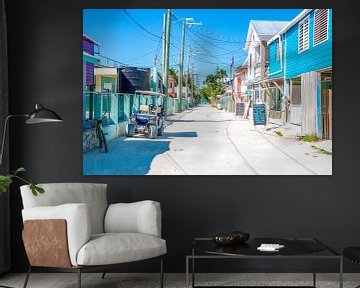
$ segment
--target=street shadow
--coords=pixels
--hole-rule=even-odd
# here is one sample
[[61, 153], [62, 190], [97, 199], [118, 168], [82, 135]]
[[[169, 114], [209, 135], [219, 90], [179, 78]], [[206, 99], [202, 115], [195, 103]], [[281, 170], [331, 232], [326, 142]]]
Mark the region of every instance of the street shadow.
[[175, 123], [191, 123], [195, 122], [199, 123], [204, 122], [202, 123], [220, 122], [218, 123], [223, 122], [228, 122], [232, 121], [231, 119], [225, 120], [187, 120], [177, 119], [171, 120], [173, 119], [167, 119], [167, 121]]
[[108, 142], [108, 153], [103, 153], [96, 149], [83, 153], [83, 175], [146, 175], [150, 170], [152, 161], [156, 156], [164, 153], [169, 150], [170, 141], [127, 138], [117, 138]]
[[183, 138], [191, 138], [198, 137], [197, 132], [164, 132], [163, 137], [162, 135], [161, 139], [166, 139]]

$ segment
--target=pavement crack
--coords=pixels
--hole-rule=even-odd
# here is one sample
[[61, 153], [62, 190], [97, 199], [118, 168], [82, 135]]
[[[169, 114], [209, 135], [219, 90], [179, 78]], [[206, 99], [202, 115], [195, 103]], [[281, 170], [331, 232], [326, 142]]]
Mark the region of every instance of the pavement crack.
[[226, 127], [225, 132], [226, 130], [226, 135], [232, 145], [237, 153], [243, 160], [247, 166], [255, 175], [259, 175], [259, 174], [256, 170], [248, 161], [238, 148], [237, 146], [231, 138], [229, 134], [228, 128], [229, 124]]
[[189, 175], [180, 165], [169, 153], [165, 153], [164, 155], [167, 160], [168, 160], [171, 165], [173, 165], [175, 169], [179, 170], [182, 174], [183, 175]]
[[274, 147], [282, 153], [293, 161], [300, 166], [314, 175], [319, 175], [316, 172], [311, 169], [307, 167], [303, 164], [294, 158], [278, 146], [276, 145], [265, 136], [264, 137], [263, 133], [259, 133], [262, 137]]

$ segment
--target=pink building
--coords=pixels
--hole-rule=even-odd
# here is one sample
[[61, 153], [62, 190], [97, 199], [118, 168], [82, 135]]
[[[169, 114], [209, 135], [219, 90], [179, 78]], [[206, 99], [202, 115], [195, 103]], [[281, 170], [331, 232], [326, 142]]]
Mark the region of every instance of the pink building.
[[175, 81], [172, 75], [169, 75], [168, 80], [168, 95], [172, 97], [176, 98], [177, 96], [175, 85]]
[[247, 72], [248, 68], [246, 65], [242, 65], [238, 67], [237, 66], [236, 70], [233, 83], [233, 89], [234, 95], [238, 101], [243, 102], [247, 101], [247, 88], [245, 84], [245, 83], [247, 79]]

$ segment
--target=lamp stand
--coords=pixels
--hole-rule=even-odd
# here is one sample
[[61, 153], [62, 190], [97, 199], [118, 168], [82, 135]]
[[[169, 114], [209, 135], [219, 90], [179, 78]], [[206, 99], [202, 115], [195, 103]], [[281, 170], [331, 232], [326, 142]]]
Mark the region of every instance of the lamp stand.
[[[4, 129], [3, 133], [1, 149], [0, 154], [0, 169], [2, 165], [2, 164], [4, 149], [6, 138], [7, 127], [9, 120], [10, 119], [16, 117], [28, 117], [28, 115], [27, 114], [24, 114], [20, 115], [10, 115], [6, 117], [4, 125]], [[2, 287], [1, 285], [0, 287]]]

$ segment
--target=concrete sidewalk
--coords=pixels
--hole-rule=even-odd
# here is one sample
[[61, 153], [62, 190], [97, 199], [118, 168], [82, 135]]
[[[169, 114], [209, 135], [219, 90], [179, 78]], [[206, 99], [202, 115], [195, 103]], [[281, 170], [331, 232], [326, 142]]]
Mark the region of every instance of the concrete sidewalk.
[[[281, 133], [283, 138], [294, 139], [296, 139], [303, 135], [302, 130], [301, 132], [301, 127], [302, 126], [289, 123], [287, 123], [284, 125], [280, 125], [276, 123], [270, 122], [268, 122], [266, 126], [267, 127], [259, 126], [259, 129], [264, 128], [264, 133], [268, 132], [272, 135], [277, 136], [276, 131]], [[332, 140], [327, 140], [321, 139], [315, 142], [310, 142], [312, 146], [313, 145], [319, 148], [332, 153]], [[252, 109], [250, 109], [250, 114], [248, 119], [251, 123], [252, 119]]]
[[[273, 123], [269, 123], [269, 125], [268, 123], [264, 129], [263, 127], [264, 133], [269, 133], [270, 135], [277, 136], [276, 132], [280, 132], [281, 133], [283, 138], [286, 139], [295, 139], [300, 140], [300, 136], [302, 136], [301, 130], [301, 126], [288, 123], [282, 126]], [[319, 139], [318, 141], [312, 142], [306, 142], [319, 148], [329, 152], [332, 153], [332, 140]], [[260, 128], [258, 129], [261, 129], [261, 125]]]

